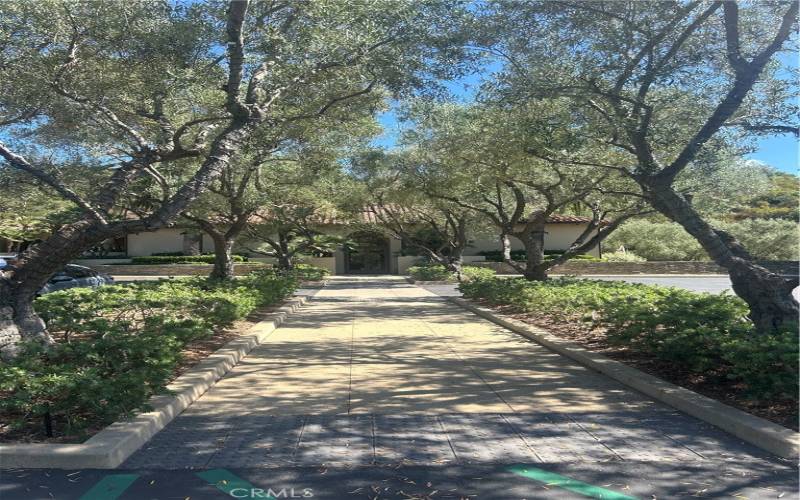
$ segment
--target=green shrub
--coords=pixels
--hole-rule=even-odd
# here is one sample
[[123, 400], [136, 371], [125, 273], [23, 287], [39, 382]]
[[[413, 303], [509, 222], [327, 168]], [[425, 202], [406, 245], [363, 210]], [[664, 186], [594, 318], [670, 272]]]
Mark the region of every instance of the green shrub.
[[296, 264], [290, 272], [294, 277], [302, 281], [320, 281], [325, 279], [331, 272], [327, 269], [318, 267], [308, 264]]
[[493, 269], [480, 267], [476, 266], [463, 266], [462, 271], [462, 279], [470, 281], [480, 279], [485, 279], [494, 277], [496, 273]]
[[649, 261], [668, 261], [709, 260], [708, 255], [694, 238], [690, 235], [678, 224], [669, 222], [658, 223], [645, 220], [631, 220], [622, 225], [609, 235], [604, 244], [604, 248], [615, 252], [621, 247]]
[[[213, 264], [215, 259], [215, 255], [195, 255], [191, 256], [181, 255], [153, 255], [151, 256], [140, 256], [131, 258], [131, 264], [196, 264], [200, 263], [209, 264]], [[247, 256], [237, 255], [232, 255], [233, 262], [244, 262], [248, 261]]]
[[[486, 257], [486, 261], [493, 262], [503, 262], [502, 253], [500, 250], [481, 251], [478, 254]], [[527, 260], [526, 252], [523, 250], [512, 250], [510, 253], [512, 260], [523, 262]], [[545, 260], [552, 259], [558, 257], [565, 252], [561, 250], [544, 250]], [[578, 254], [570, 259], [579, 260], [599, 261], [603, 260], [588, 254]]]
[[162, 390], [180, 361], [182, 349], [188, 342], [209, 336], [217, 329], [244, 317], [257, 307], [275, 303], [291, 294], [297, 287], [297, 278], [260, 270], [229, 283], [197, 278], [107, 286], [94, 289], [77, 288], [48, 294], [37, 299], [36, 306], [51, 331], [60, 341], [45, 351], [36, 343], [24, 344], [21, 353], [14, 361], [0, 365], [0, 413], [16, 427], [38, 428], [45, 413], [52, 416], [58, 433], [72, 435], [85, 429], [105, 425], [142, 407], [151, 395]]
[[[410, 267], [408, 270], [409, 275], [414, 279], [418, 281], [457, 281], [457, 277], [456, 273], [449, 271], [445, 266], [438, 264], [429, 264]], [[493, 277], [496, 273], [492, 269], [475, 266], [462, 266], [462, 280], [468, 280], [485, 279]]]
[[[492, 250], [488, 251], [482, 251], [477, 254], [486, 257], [486, 261], [495, 262], [503, 262], [502, 252], [499, 250]], [[526, 252], [523, 250], [512, 250], [510, 253], [512, 260], [519, 261], [526, 261]]]
[[[708, 256], [696, 240], [679, 225], [671, 222], [653, 222], [646, 220], [634, 220], [625, 223], [606, 238], [605, 249], [614, 250], [623, 247], [628, 251], [651, 261], [678, 260], [709, 260]], [[757, 260], [797, 260], [800, 256], [800, 239], [798, 239], [798, 224], [792, 220], [770, 219], [750, 219], [734, 222], [709, 220], [713, 227], [727, 231], [737, 238]]]
[[737, 238], [742, 244], [756, 259], [765, 260], [800, 260], [800, 241], [797, 222], [791, 220], [773, 219], [748, 219], [734, 222], [721, 222], [713, 223], [714, 226], [729, 232]]
[[569, 322], [582, 321], [589, 327], [604, 327], [609, 342], [653, 355], [683, 370], [699, 374], [718, 369], [731, 379], [745, 384], [749, 393], [760, 398], [777, 396], [797, 398], [798, 385], [798, 342], [796, 330], [789, 329], [772, 335], [758, 335], [747, 317], [748, 309], [742, 299], [724, 294], [718, 295], [691, 292], [681, 289], [613, 281], [599, 281], [564, 278], [532, 283], [521, 279], [488, 278], [461, 283], [459, 287], [466, 298], [481, 299], [497, 305], [508, 305], [519, 311], [543, 314], [560, 321]]
[[444, 266], [439, 264], [430, 264], [428, 265], [421, 265], [409, 267], [407, 272], [414, 280], [421, 281], [454, 281], [454, 274]]

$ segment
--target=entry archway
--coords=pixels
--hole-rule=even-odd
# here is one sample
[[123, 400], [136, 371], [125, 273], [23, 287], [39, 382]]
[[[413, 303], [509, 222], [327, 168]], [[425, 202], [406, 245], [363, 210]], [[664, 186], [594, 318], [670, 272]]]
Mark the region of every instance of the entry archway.
[[345, 251], [345, 274], [388, 274], [390, 267], [390, 243], [387, 237], [377, 232], [369, 231], [360, 231], [350, 235], [348, 239], [351, 243]]

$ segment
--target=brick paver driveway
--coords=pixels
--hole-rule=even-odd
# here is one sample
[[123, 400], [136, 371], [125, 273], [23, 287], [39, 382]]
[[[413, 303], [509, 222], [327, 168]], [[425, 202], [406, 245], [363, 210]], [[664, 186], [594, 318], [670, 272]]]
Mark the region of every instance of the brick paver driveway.
[[[149, 499], [300, 498], [476, 498], [480, 499], [547, 498], [793, 498], [797, 489], [797, 469], [697, 420], [670, 409], [451, 304], [432, 293], [392, 277], [362, 279], [338, 277], [327, 286], [219, 382], [116, 471], [19, 471], [5, 474], [0, 485], [1, 498]], [[268, 487], [273, 495], [259, 493]]]

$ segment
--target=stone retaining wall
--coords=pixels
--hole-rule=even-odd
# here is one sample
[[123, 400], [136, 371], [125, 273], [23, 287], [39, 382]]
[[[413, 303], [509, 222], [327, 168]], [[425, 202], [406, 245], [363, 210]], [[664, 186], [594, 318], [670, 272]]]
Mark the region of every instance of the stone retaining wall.
[[[726, 270], [713, 262], [703, 261], [673, 261], [631, 262], [597, 262], [574, 260], [551, 269], [550, 274], [599, 275], [655, 274], [727, 274]], [[797, 276], [798, 272], [798, 261], [769, 261], [758, 263], [773, 271], [781, 274]], [[516, 274], [515, 270], [505, 263], [495, 262], [483, 262], [469, 264], [474, 266], [490, 268], [501, 274]]]

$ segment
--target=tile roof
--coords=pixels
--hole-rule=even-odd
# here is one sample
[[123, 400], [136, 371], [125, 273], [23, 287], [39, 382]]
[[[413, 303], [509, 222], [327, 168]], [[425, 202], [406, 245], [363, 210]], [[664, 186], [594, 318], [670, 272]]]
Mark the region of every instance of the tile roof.
[[591, 217], [580, 216], [566, 215], [554, 214], [548, 217], [547, 223], [588, 223], [592, 221]]
[[[350, 214], [343, 212], [334, 210], [322, 211], [315, 213], [311, 218], [315, 223], [323, 225], [347, 225], [355, 223], [368, 224], [376, 224], [380, 223], [379, 215], [386, 211], [384, 208], [376, 205], [367, 205], [360, 211]], [[586, 224], [591, 222], [591, 217], [569, 215], [553, 214], [547, 218], [547, 224]], [[270, 218], [270, 213], [266, 210], [262, 210], [251, 216], [250, 222], [255, 224], [264, 222]], [[408, 218], [413, 218], [413, 211], [402, 207], [393, 209]], [[138, 219], [138, 215], [128, 212], [123, 215], [128, 219]]]

